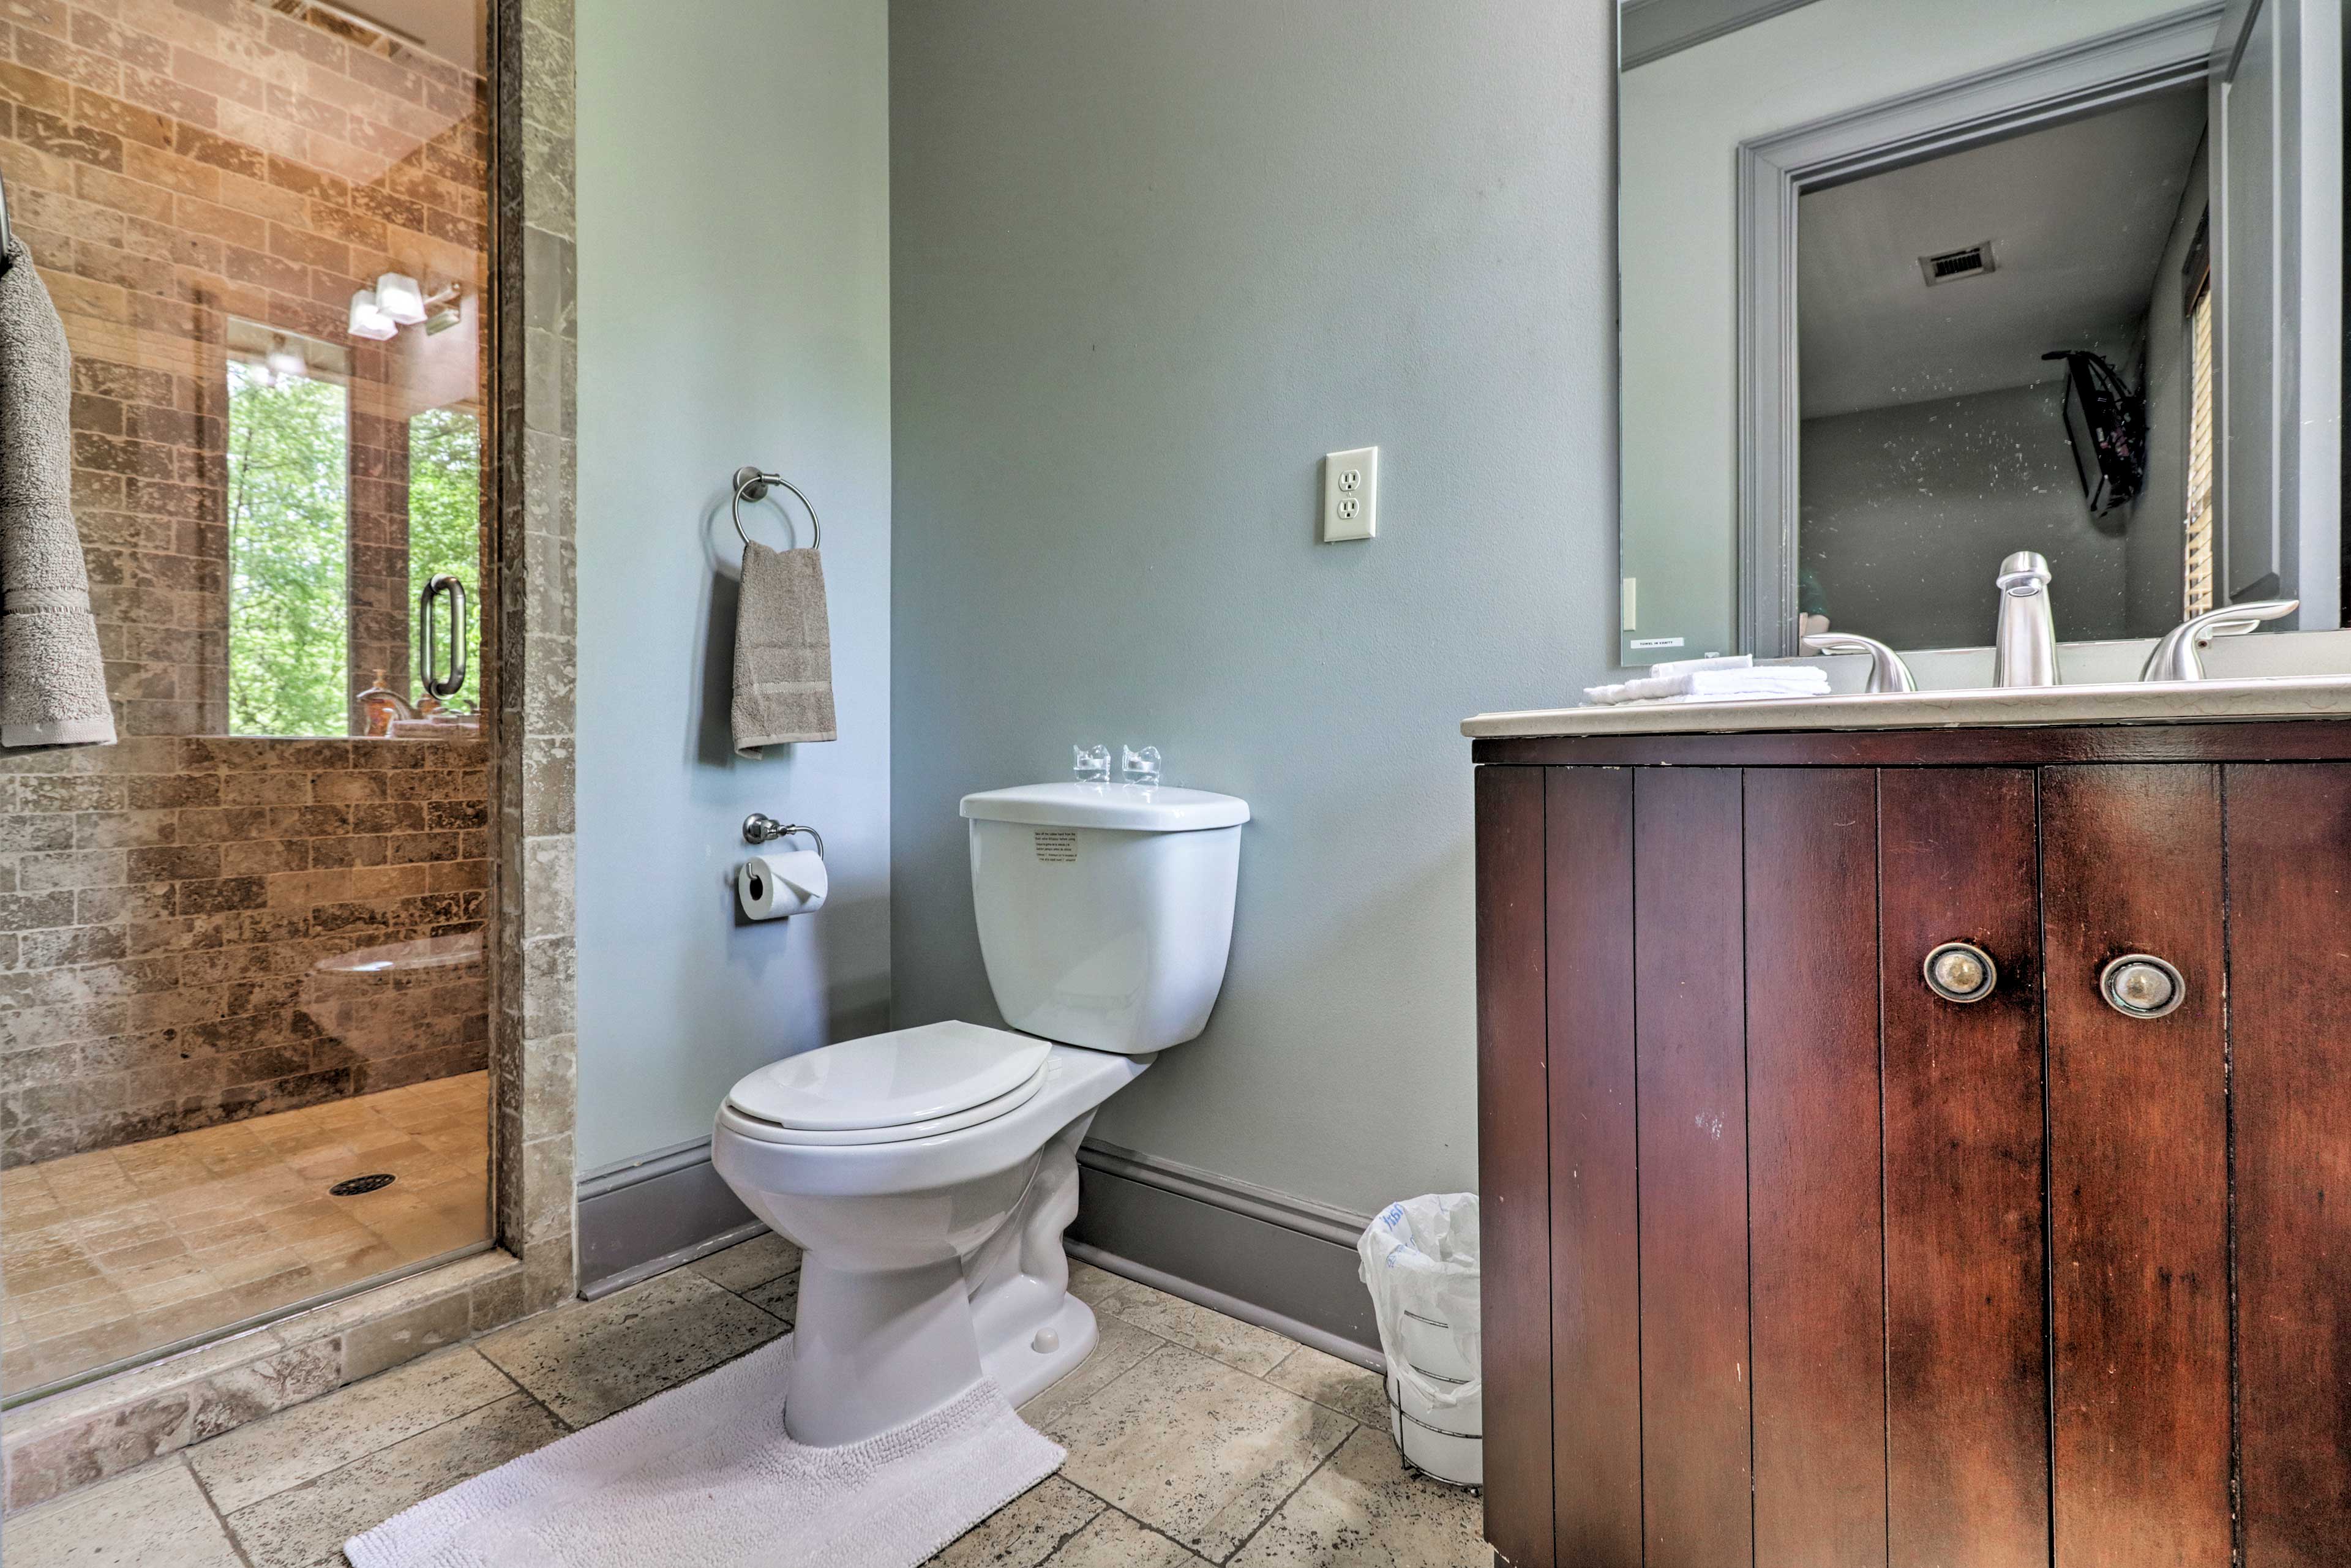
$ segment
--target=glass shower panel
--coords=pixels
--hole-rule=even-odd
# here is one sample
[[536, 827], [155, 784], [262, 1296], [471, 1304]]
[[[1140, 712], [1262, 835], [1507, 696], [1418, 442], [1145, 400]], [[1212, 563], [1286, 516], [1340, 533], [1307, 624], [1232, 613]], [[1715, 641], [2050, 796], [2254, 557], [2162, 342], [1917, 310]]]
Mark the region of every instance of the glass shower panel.
[[[487, 1245], [488, 747], [482, 694], [496, 565], [485, 533], [490, 121], [482, 7], [473, 0], [381, 0], [360, 10], [288, 0], [34, 0], [12, 8], [0, 61], [0, 159], [12, 226], [59, 311], [74, 357], [72, 486], [120, 743], [78, 750], [0, 753], [0, 1397], [9, 1403]], [[465, 591], [466, 684], [437, 695], [419, 686], [418, 594], [454, 577]], [[434, 611], [445, 636], [456, 595], [442, 589]]]

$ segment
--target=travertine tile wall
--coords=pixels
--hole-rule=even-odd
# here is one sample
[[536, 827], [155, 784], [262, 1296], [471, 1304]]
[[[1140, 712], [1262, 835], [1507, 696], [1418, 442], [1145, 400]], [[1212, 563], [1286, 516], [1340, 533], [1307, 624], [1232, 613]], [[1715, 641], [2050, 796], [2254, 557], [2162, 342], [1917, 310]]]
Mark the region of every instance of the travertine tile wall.
[[499, 0], [493, 35], [500, 190], [496, 247], [500, 308], [496, 450], [502, 473], [519, 478], [502, 486], [498, 534], [501, 657], [495, 691], [499, 744], [496, 784], [498, 925], [504, 934], [493, 967], [493, 1196], [500, 1244], [524, 1260], [524, 1310], [537, 1311], [575, 1292], [576, 946], [573, 915], [575, 802], [575, 384], [577, 361], [573, 9], [570, 0]]
[[[287, 0], [10, 0], [0, 33], [0, 146], [13, 219], [59, 308], [76, 359], [75, 500], [123, 745], [54, 758], [0, 753], [0, 1162], [19, 1164], [482, 1066], [486, 1051], [486, 963], [384, 994], [380, 1006], [329, 998], [318, 959], [360, 945], [482, 928], [489, 884], [487, 742], [199, 741], [227, 727], [226, 335], [230, 317], [341, 345], [350, 352], [349, 609], [353, 690], [383, 667], [398, 688], [408, 677], [407, 417], [479, 392], [488, 243], [489, 97], [482, 77]], [[465, 289], [464, 329], [431, 340], [413, 329], [382, 345], [349, 338], [349, 298], [387, 269]]]
[[481, 932], [490, 874], [486, 743], [464, 739], [382, 740], [141, 737], [105, 749], [0, 754], [0, 1162], [10, 1166], [483, 1068], [488, 1047], [485, 965], [478, 957], [419, 971], [357, 973], [321, 965], [377, 944]]

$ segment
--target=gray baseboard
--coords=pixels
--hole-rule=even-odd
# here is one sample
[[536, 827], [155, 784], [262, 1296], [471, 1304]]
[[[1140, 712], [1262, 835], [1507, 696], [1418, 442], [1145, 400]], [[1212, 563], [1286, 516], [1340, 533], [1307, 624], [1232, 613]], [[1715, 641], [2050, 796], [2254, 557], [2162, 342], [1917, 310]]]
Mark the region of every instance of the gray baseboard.
[[1249, 1321], [1255, 1321], [1365, 1364], [1377, 1364], [1378, 1343], [1370, 1296], [1358, 1277], [1354, 1240], [1369, 1222], [1366, 1218], [1153, 1156], [1090, 1142], [1081, 1149], [1081, 1212], [1068, 1233], [1073, 1253]]
[[707, 1139], [646, 1155], [583, 1178], [578, 1185], [577, 1233], [582, 1297], [595, 1299], [712, 1251], [763, 1233], [766, 1228], [755, 1219], [711, 1165]]
[[1211, 1309], [1225, 1315], [1264, 1327], [1324, 1353], [1378, 1372], [1384, 1372], [1384, 1361], [1380, 1352], [1263, 1308], [1078, 1241], [1070, 1239], [1065, 1246], [1071, 1258]]
[[[1090, 1140], [1080, 1151], [1081, 1207], [1067, 1235], [1074, 1255], [1363, 1364], [1378, 1364], [1378, 1341], [1369, 1296], [1357, 1275], [1355, 1240], [1369, 1220], [1362, 1216], [1148, 1155]], [[592, 1174], [579, 1183], [577, 1226], [582, 1296], [592, 1300], [765, 1231], [712, 1166], [705, 1140], [651, 1154]]]

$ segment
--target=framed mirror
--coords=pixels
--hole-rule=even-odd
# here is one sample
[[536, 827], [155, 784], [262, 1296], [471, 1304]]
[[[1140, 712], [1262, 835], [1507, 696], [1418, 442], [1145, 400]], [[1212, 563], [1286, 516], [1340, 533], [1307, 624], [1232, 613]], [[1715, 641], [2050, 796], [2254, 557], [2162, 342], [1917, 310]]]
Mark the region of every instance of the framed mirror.
[[2340, 0], [2241, 0], [2188, 7], [2137, 0], [1982, 0], [1961, 8], [1903, 0], [1635, 0], [1622, 10], [1620, 162], [1622, 663], [1629, 666], [1730, 651], [1784, 657], [1807, 632], [1858, 632], [1904, 649], [1977, 646], [1991, 641], [1999, 562], [2019, 549], [2046, 557], [2061, 640], [2154, 638], [2199, 611], [2256, 600], [2299, 599], [2277, 627], [2323, 631], [2343, 625], [2343, 19]]

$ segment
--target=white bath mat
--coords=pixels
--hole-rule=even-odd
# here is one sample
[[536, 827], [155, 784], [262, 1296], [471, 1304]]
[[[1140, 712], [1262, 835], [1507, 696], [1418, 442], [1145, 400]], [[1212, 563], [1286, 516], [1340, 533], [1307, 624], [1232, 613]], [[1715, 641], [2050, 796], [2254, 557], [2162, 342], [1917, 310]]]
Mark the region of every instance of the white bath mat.
[[345, 1544], [353, 1568], [911, 1568], [1060, 1467], [1066, 1452], [1023, 1423], [993, 1385], [984, 1382], [940, 1410], [874, 1438], [835, 1448], [808, 1448], [784, 1436], [780, 1406], [791, 1350], [789, 1337], [434, 1497]]

